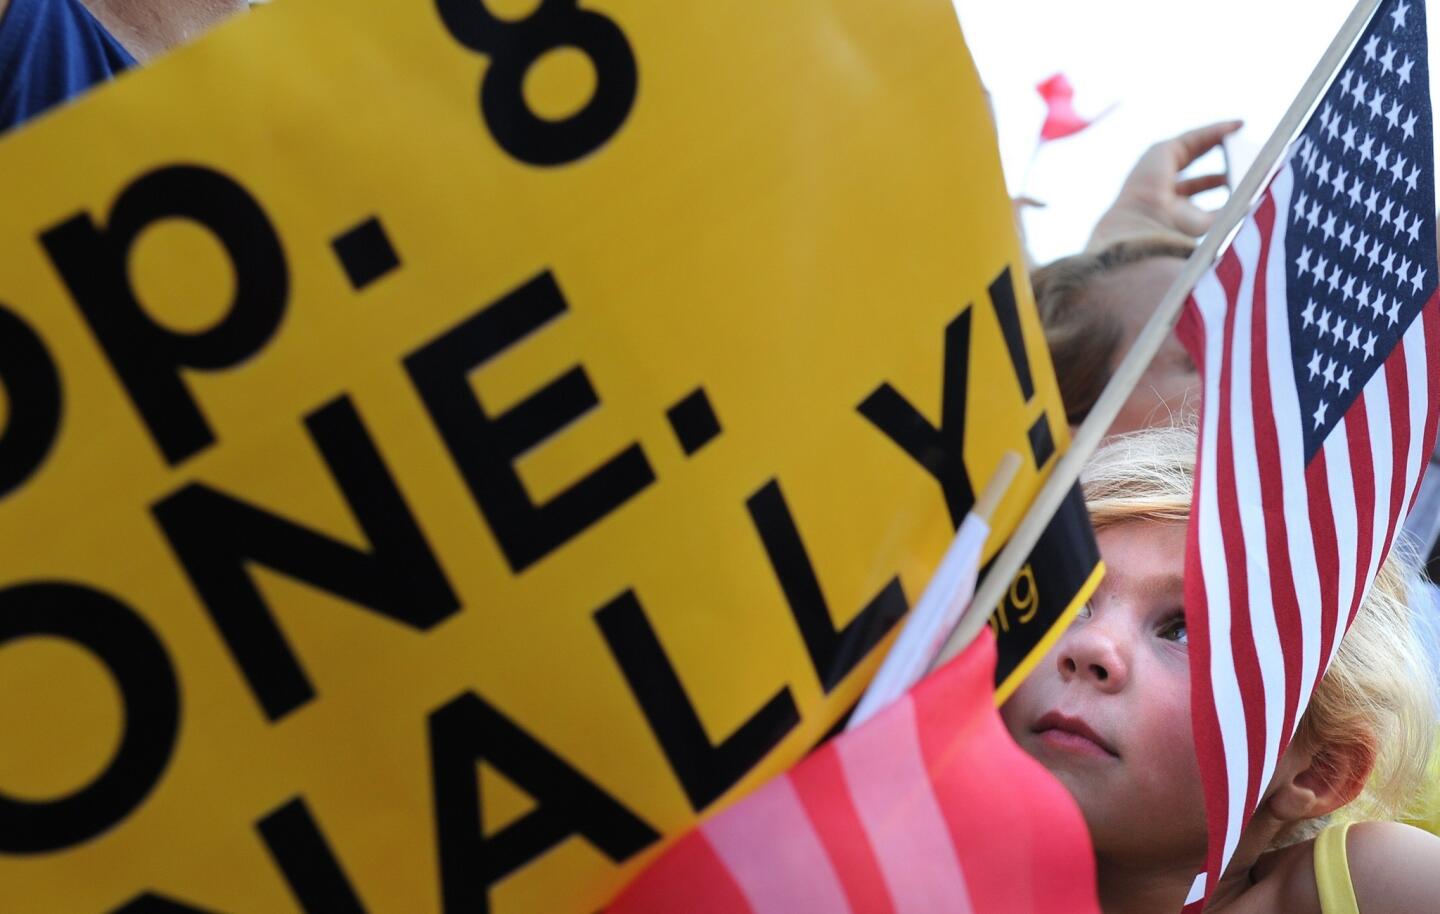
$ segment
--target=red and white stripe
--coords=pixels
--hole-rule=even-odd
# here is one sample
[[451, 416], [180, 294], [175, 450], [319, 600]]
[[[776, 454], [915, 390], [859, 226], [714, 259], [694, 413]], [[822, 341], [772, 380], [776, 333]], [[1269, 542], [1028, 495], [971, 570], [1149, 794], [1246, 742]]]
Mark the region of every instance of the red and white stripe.
[[1179, 330], [1202, 373], [1204, 390], [1194, 503], [1185, 565], [1195, 735], [1206, 792], [1210, 839], [1206, 895], [1218, 880], [1298, 724], [1302, 713], [1389, 549], [1416, 493], [1420, 474], [1435, 437], [1439, 378], [1431, 360], [1440, 329], [1440, 303], [1433, 297], [1307, 466], [1303, 449], [1305, 423], [1292, 367], [1285, 242], [1294, 176], [1288, 164], [1272, 182], [1222, 258], [1193, 291]]
[[712, 914], [792, 914], [806, 912], [866, 914], [1098, 914], [1093, 857], [1083, 819], [1066, 789], [1009, 738], [993, 704], [994, 639], [987, 629], [975, 645], [861, 726], [831, 740], [796, 767], [679, 839], [607, 909], [613, 914], [685, 911]]

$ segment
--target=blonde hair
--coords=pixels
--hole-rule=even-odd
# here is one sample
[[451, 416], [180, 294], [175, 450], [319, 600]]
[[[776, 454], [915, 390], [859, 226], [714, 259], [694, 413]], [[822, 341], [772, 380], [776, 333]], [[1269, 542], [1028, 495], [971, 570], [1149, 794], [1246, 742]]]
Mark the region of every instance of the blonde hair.
[[[1338, 819], [1395, 819], [1414, 814], [1436, 733], [1434, 686], [1423, 644], [1412, 620], [1412, 602], [1421, 579], [1409, 550], [1396, 547], [1383, 562], [1327, 672], [1316, 687], [1295, 735], [1314, 747], [1341, 747], [1373, 761], [1372, 773], [1360, 795], [1332, 816]], [[1196, 454], [1195, 428], [1181, 425], [1147, 429], [1115, 438], [1093, 456], [1081, 481], [1095, 530], [1130, 521], [1187, 522], [1190, 516]], [[1276, 848], [1315, 835], [1331, 817], [1295, 824], [1276, 838]]]
[[1171, 234], [1158, 233], [1120, 240], [1097, 251], [1062, 258], [1032, 271], [1030, 279], [1069, 422], [1079, 424], [1089, 412], [1109, 380], [1123, 332], [1121, 321], [1109, 310], [1097, 306], [1089, 292], [1093, 282], [1116, 269], [1154, 257], [1188, 258], [1195, 247], [1193, 241]]

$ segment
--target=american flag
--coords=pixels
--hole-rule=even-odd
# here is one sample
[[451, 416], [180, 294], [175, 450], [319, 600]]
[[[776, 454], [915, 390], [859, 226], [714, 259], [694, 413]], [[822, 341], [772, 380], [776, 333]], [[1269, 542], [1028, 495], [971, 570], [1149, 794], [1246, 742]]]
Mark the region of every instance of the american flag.
[[1093, 853], [1081, 812], [1063, 786], [1009, 737], [994, 702], [995, 640], [988, 628], [962, 653], [858, 727], [827, 742], [798, 765], [696, 827], [670, 846], [606, 909], [608, 914], [793, 914], [798, 911], [843, 914], [1098, 914]]
[[1424, 0], [1387, 0], [1377, 10], [1279, 170], [1214, 268], [1195, 286], [1178, 330], [1204, 378], [1200, 446], [1186, 563], [1186, 594], [1196, 743], [1205, 784], [1210, 843], [1203, 894], [1217, 883], [1308, 702], [1411, 506], [1435, 436], [1440, 383], [1433, 144]]

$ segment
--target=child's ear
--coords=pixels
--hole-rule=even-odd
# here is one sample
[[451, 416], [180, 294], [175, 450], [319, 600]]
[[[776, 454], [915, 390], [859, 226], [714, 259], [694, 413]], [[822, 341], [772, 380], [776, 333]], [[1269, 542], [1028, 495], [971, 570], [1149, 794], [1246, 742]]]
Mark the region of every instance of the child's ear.
[[1317, 749], [1301, 733], [1297, 735], [1277, 768], [1268, 803], [1271, 813], [1279, 820], [1289, 822], [1305, 820], [1325, 815], [1351, 802], [1362, 792], [1375, 763], [1374, 749], [1363, 743], [1328, 744]]

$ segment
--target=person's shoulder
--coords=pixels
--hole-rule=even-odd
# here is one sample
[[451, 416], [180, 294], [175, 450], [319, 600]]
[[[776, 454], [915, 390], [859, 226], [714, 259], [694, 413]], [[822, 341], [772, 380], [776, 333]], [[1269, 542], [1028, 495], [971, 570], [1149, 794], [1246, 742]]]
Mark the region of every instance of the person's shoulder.
[[1252, 888], [1235, 908], [1236, 914], [1283, 911], [1287, 914], [1322, 914], [1316, 883], [1312, 838], [1263, 854], [1251, 871]]
[[1363, 822], [1353, 825], [1347, 837], [1347, 855], [1351, 877], [1360, 909], [1369, 914], [1401, 914], [1432, 909], [1440, 892], [1440, 838], [1418, 828], [1395, 822]]
[[[1408, 914], [1435, 909], [1435, 899], [1440, 896], [1440, 838], [1418, 828], [1394, 822], [1361, 822], [1351, 826], [1345, 839], [1348, 868], [1360, 911], [1366, 914]], [[1288, 914], [1322, 914], [1314, 861], [1314, 839], [1308, 839], [1263, 855], [1252, 870], [1253, 887], [1234, 908], [1235, 914], [1282, 911]]]

